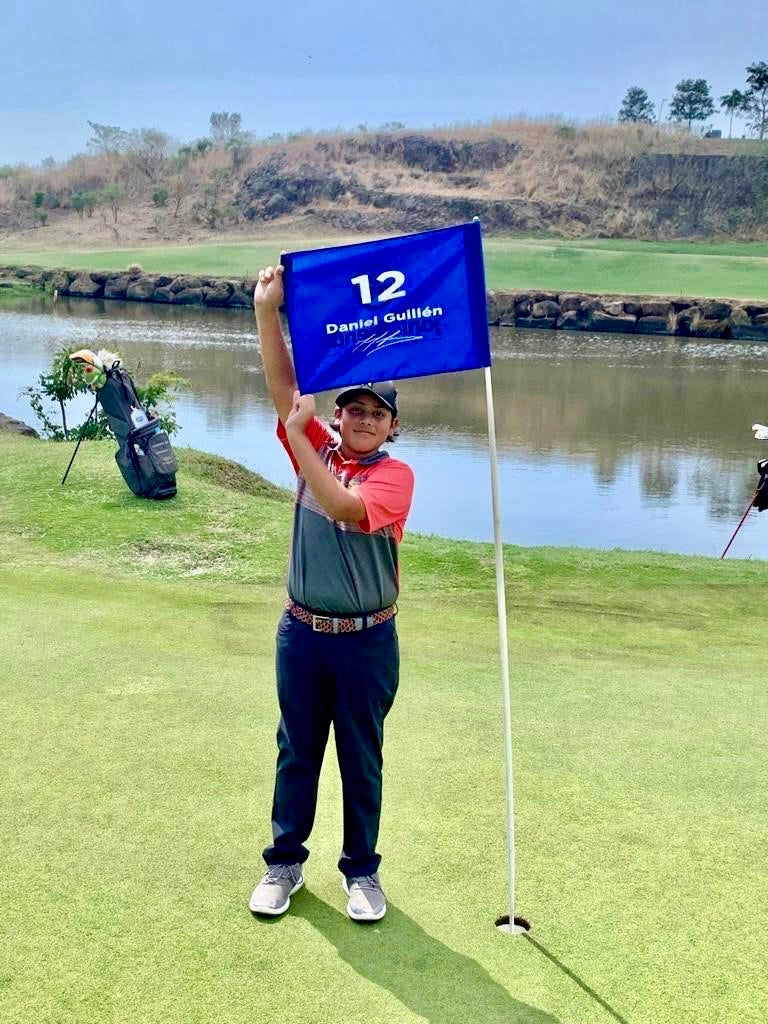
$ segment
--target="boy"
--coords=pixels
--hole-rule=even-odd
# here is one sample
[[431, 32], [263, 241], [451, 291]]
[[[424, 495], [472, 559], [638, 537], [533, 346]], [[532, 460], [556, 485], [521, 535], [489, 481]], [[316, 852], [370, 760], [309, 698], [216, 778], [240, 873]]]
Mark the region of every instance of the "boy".
[[343, 850], [338, 864], [348, 898], [347, 913], [354, 921], [379, 921], [387, 911], [378, 873], [380, 857], [375, 850], [380, 820], [383, 723], [394, 699], [399, 679], [399, 650], [394, 618], [399, 587], [398, 548], [412, 499], [413, 475], [409, 467], [379, 449], [386, 440], [393, 440], [398, 426], [397, 393], [391, 382], [347, 387], [337, 396], [335, 414], [341, 441], [316, 418], [314, 398], [298, 392], [293, 365], [281, 329], [278, 310], [283, 301], [282, 266], [261, 270], [253, 299], [266, 379], [279, 418], [278, 435], [292, 461], [298, 477], [288, 581], [289, 599], [277, 632], [277, 687], [281, 716], [277, 734], [278, 755], [272, 815], [273, 843], [263, 851], [267, 870], [251, 897], [249, 907], [253, 913], [275, 916], [288, 910], [291, 895], [303, 886], [302, 866], [309, 853], [305, 846], [314, 822], [319, 774], [332, 721], [343, 790]]

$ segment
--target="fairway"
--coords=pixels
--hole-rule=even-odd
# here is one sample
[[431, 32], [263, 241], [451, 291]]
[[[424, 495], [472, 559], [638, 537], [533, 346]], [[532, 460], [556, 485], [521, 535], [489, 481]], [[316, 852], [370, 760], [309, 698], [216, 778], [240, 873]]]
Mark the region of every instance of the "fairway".
[[273, 675], [273, 637], [282, 601], [292, 504], [227, 473], [238, 489], [218, 486], [209, 462], [180, 449], [179, 497], [163, 504], [134, 499], [118, 477], [110, 442], [84, 444], [65, 488], [58, 484], [72, 447], [0, 436], [0, 673], [5, 765], [0, 791], [3, 832], [0, 1021], [61, 1023], [263, 1024], [476, 1024], [762, 1024], [766, 1004], [764, 894], [768, 799], [763, 781], [768, 702], [762, 674], [766, 564], [582, 549], [506, 549], [515, 739], [519, 912], [533, 921], [531, 940], [499, 935], [493, 921], [507, 909], [502, 742], [492, 548], [406, 534], [402, 552], [402, 687], [386, 728], [382, 875], [391, 902], [387, 918], [372, 927], [349, 922], [337, 870], [342, 806], [335, 760], [328, 752], [304, 889], [285, 918], [265, 923], [245, 909], [268, 835], [277, 714]]
[[[502, 238], [494, 236], [484, 238], [487, 285], [492, 288], [533, 289], [628, 294], [655, 294], [754, 299], [768, 299], [768, 243], [727, 243], [643, 242], [632, 240], [566, 240]], [[23, 250], [0, 246], [0, 264], [31, 264], [49, 267], [100, 269], [123, 269], [137, 262], [148, 272], [189, 273], [235, 277], [253, 277], [260, 267], [273, 263], [281, 251], [360, 241], [352, 237], [303, 239], [275, 234], [268, 240], [262, 239], [249, 244], [220, 244], [102, 250]]]

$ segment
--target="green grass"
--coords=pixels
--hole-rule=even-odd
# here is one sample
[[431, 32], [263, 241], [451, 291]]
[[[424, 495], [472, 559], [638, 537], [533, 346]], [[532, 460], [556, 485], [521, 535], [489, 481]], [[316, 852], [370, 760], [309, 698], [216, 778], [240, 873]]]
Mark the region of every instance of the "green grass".
[[8, 287], [9, 282], [4, 282], [0, 279], [0, 306], [5, 305], [10, 305], [16, 300], [28, 300], [39, 294], [38, 289], [19, 281], [12, 281]]
[[515, 738], [519, 913], [531, 917], [535, 944], [497, 934], [492, 922], [506, 910], [503, 777], [492, 549], [488, 546], [406, 534], [402, 554], [402, 687], [388, 723], [382, 853], [391, 911], [382, 923], [366, 928], [347, 921], [337, 871], [341, 805], [334, 757], [327, 757], [305, 890], [286, 919], [258, 922], [244, 909], [268, 834], [277, 713], [273, 677], [273, 635], [282, 600], [292, 505], [255, 480], [182, 449], [178, 498], [156, 504], [132, 497], [117, 474], [109, 442], [83, 445], [66, 486], [58, 484], [72, 447], [0, 435], [0, 688], [3, 726], [0, 1017], [3, 1022], [290, 1024], [604, 1024], [617, 1019], [636, 1024], [762, 1023], [766, 1001], [764, 907], [768, 798], [763, 779], [768, 700], [763, 679], [766, 563], [571, 549], [506, 549]]
[[[493, 288], [527, 288], [632, 294], [639, 293], [768, 299], [768, 243], [727, 243], [644, 242], [632, 240], [565, 240], [504, 238], [493, 236], [485, 239], [487, 284]], [[253, 276], [261, 266], [274, 262], [281, 249], [297, 249], [325, 244], [338, 244], [338, 240], [276, 239], [267, 243], [187, 246], [117, 250], [0, 250], [0, 262], [91, 269], [123, 269], [132, 263], [140, 263], [147, 272], [184, 272], [226, 276]]]

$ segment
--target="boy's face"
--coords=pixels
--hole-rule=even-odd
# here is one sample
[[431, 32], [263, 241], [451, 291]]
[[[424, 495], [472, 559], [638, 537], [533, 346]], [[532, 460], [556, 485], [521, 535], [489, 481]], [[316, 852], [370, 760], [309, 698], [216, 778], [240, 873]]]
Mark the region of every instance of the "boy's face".
[[339, 424], [339, 428], [342, 440], [342, 448], [352, 455], [363, 456], [373, 453], [386, 441], [389, 435], [397, 426], [398, 420], [384, 404], [370, 394], [362, 393], [334, 412]]

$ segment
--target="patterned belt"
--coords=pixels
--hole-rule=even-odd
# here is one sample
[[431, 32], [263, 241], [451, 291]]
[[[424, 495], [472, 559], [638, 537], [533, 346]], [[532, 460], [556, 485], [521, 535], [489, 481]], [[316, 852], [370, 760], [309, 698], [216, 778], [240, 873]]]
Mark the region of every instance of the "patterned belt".
[[300, 621], [312, 627], [313, 631], [322, 633], [333, 634], [350, 633], [364, 630], [383, 623], [393, 618], [397, 613], [397, 608], [395, 604], [387, 608], [356, 617], [339, 617], [322, 615], [313, 613], [289, 598], [286, 603], [286, 608], [291, 615]]

